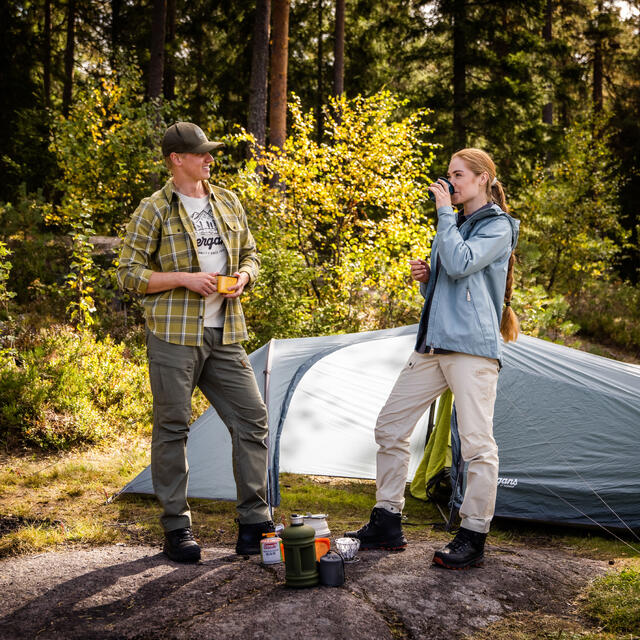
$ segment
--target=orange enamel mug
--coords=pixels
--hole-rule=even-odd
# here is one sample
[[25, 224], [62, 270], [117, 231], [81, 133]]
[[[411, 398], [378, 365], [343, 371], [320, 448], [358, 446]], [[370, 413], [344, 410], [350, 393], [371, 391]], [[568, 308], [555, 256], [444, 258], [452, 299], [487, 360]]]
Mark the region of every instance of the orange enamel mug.
[[236, 276], [218, 275], [217, 278], [217, 289], [218, 293], [235, 293], [230, 288], [236, 286], [238, 279]]
[[325, 555], [330, 549], [331, 544], [329, 538], [315, 538], [315, 542], [316, 560], [319, 561], [321, 557]]

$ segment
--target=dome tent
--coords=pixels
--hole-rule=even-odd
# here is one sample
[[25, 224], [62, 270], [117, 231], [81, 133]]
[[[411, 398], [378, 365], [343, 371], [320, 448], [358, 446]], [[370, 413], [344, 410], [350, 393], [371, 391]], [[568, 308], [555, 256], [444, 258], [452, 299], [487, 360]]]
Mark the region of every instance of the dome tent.
[[[640, 366], [629, 365], [522, 335], [517, 342], [504, 345], [503, 368], [499, 377], [493, 429], [500, 452], [500, 475], [495, 515], [554, 523], [640, 529], [640, 465]], [[375, 478], [375, 419], [413, 348], [417, 326], [411, 326], [379, 331], [319, 337], [273, 340], [249, 355], [269, 411], [269, 487], [272, 504], [279, 504], [279, 471], [358, 478]], [[187, 448], [190, 471], [189, 497], [235, 500], [230, 434], [212, 407], [191, 425]], [[421, 461], [427, 433], [427, 414], [419, 422], [411, 439], [410, 479]], [[149, 467], [124, 487], [120, 493], [153, 493]]]

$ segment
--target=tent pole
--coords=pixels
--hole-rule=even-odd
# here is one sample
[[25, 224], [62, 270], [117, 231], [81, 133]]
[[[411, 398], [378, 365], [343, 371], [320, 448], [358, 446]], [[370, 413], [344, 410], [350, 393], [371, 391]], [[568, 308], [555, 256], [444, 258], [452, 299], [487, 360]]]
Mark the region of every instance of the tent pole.
[[[269, 394], [270, 378], [272, 362], [273, 349], [272, 348], [274, 340], [273, 337], [268, 343], [266, 364], [264, 371], [264, 402], [269, 416]], [[271, 480], [271, 458], [270, 435], [270, 425], [268, 420], [267, 447], [267, 458], [268, 462], [267, 471], [267, 502], [271, 521], [273, 519], [272, 500], [271, 489], [272, 485]]]
[[430, 406], [428, 422], [428, 427], [425, 442], [425, 450], [434, 427], [435, 419], [436, 401], [434, 400]]

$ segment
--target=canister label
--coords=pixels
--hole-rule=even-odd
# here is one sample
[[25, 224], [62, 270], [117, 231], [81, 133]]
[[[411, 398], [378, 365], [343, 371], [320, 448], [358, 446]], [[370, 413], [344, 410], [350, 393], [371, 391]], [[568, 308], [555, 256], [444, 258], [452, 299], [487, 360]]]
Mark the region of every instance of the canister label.
[[265, 564], [274, 564], [282, 562], [281, 545], [280, 547], [281, 539], [277, 537], [268, 537], [261, 540], [261, 550], [262, 562]]

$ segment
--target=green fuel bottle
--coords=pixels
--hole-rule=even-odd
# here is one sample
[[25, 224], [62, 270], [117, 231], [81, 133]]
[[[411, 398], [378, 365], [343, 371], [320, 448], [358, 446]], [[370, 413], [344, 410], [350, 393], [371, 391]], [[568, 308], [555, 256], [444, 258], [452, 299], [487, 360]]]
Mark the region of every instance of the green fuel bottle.
[[285, 571], [285, 586], [297, 588], [317, 586], [319, 580], [319, 576], [316, 563], [315, 536], [315, 531], [313, 527], [304, 524], [303, 515], [291, 514], [291, 525], [287, 527], [280, 533], [284, 549]]

